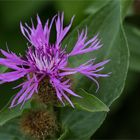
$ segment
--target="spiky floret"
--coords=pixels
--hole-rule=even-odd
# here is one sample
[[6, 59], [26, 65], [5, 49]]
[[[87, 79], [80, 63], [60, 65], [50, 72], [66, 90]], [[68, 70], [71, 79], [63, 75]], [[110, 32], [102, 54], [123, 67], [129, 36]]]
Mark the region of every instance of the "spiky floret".
[[[54, 93], [57, 97], [59, 101], [61, 101], [64, 105], [64, 99], [70, 103], [73, 108], [74, 106], [69, 98], [68, 94], [73, 96], [80, 97], [75, 93], [71, 90], [71, 83], [69, 79], [63, 80], [66, 76], [78, 73], [84, 75], [94, 81], [99, 88], [99, 85], [96, 78], [101, 77], [108, 77], [110, 74], [103, 74], [97, 73], [104, 69], [104, 65], [110, 60], [106, 60], [96, 64], [93, 59], [86, 62], [78, 67], [74, 68], [68, 67], [68, 59], [73, 56], [83, 54], [97, 50], [102, 46], [99, 40], [97, 35], [92, 38], [88, 40], [87, 37], [87, 29], [83, 30], [79, 33], [78, 38], [71, 52], [67, 53], [65, 49], [61, 47], [62, 42], [64, 38], [70, 29], [73, 19], [72, 17], [70, 24], [65, 27], [63, 26], [64, 14], [62, 13], [61, 15], [59, 14], [53, 17], [53, 18], [49, 25], [49, 19], [46, 23], [44, 27], [38, 15], [37, 18], [37, 26], [35, 27], [32, 21], [32, 27], [29, 27], [26, 23], [24, 27], [21, 23], [20, 25], [22, 33], [31, 44], [28, 48], [25, 57], [18, 56], [12, 52], [7, 52], [1, 49], [1, 53], [7, 58], [0, 58], [0, 64], [14, 70], [10, 72], [0, 74], [0, 83], [11, 82], [17, 80], [21, 78], [26, 77], [27, 80], [22, 83], [15, 88], [21, 87], [21, 89], [14, 98], [11, 104], [11, 108], [21, 103], [23, 104], [32, 97], [34, 93], [38, 93], [39, 85], [43, 79], [47, 78], [49, 83], [53, 88], [55, 93]], [[52, 25], [55, 20], [56, 32], [56, 41], [52, 44], [49, 42], [51, 29]]]

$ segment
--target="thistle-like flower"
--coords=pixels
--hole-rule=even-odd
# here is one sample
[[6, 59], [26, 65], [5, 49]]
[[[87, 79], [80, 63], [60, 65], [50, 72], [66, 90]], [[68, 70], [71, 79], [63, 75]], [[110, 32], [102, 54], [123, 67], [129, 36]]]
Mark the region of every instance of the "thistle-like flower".
[[[48, 19], [44, 27], [38, 15], [37, 18], [37, 26], [35, 27], [32, 21], [32, 27], [29, 27], [26, 23], [24, 27], [21, 23], [20, 26], [22, 33], [30, 43], [30, 45], [28, 45], [28, 49], [26, 53], [25, 57], [18, 56], [12, 52], [7, 52], [1, 49], [1, 53], [6, 57], [4, 58], [0, 58], [0, 65], [3, 65], [13, 70], [12, 72], [0, 73], [0, 83], [3, 83], [15, 81], [26, 76], [26, 80], [15, 88], [21, 87], [21, 89], [16, 95], [13, 99], [10, 107], [13, 107], [21, 103], [23, 104], [33, 96], [33, 94], [38, 93], [39, 84], [42, 80], [47, 79], [54, 90], [55, 94], [59, 101], [61, 101], [64, 105], [64, 99], [70, 103], [73, 108], [74, 106], [70, 99], [70, 95], [80, 97], [80, 96], [75, 93], [71, 89], [71, 82], [69, 78], [64, 78], [74, 74], [79, 73], [87, 77], [95, 82], [99, 88], [99, 85], [96, 78], [101, 77], [106, 77], [110, 74], [103, 74], [97, 73], [102, 70], [104, 65], [110, 60], [106, 60], [96, 64], [94, 62], [94, 58], [75, 68], [70, 68], [68, 64], [68, 59], [73, 56], [80, 55], [97, 50], [102, 46], [99, 40], [97, 35], [87, 41], [87, 29], [83, 30], [79, 33], [77, 41], [74, 46], [71, 52], [67, 53], [66, 48], [62, 48], [61, 45], [64, 38], [69, 31], [73, 21], [73, 17], [71, 20], [69, 25], [65, 27], [63, 26], [64, 14], [59, 15], [53, 17], [50, 23]], [[51, 29], [54, 22], [56, 27], [56, 41], [52, 44], [49, 42]]]

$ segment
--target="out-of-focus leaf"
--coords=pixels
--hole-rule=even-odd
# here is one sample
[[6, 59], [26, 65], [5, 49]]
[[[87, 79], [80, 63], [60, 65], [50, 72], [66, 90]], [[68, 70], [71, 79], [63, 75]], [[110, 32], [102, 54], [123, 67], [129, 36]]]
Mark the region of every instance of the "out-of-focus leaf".
[[100, 100], [95, 96], [90, 94], [83, 90], [81, 90], [80, 89], [79, 94], [82, 98], [72, 98], [72, 101], [76, 107], [82, 110], [83, 110], [91, 112], [99, 112], [103, 111], [108, 112], [109, 110], [109, 108]]
[[0, 73], [2, 73], [6, 71], [7, 69], [7, 67], [1, 66], [0, 69]]
[[19, 119], [16, 119], [12, 120], [2, 126], [0, 126], [0, 140], [30, 140], [30, 139], [23, 135], [20, 128]]
[[3, 21], [1, 22], [5, 22], [7, 24], [8, 28], [12, 26], [16, 23], [20, 21], [23, 17], [25, 18], [29, 17], [30, 19], [30, 16], [34, 14], [35, 16], [39, 11], [40, 7], [42, 7], [47, 3], [44, 1], [45, 2], [41, 1], [2, 1], [0, 7], [1, 7], [0, 10], [3, 17]]
[[57, 7], [60, 12], [60, 10], [64, 12], [65, 16], [65, 20], [68, 21], [69, 21], [69, 20], [74, 14], [76, 17], [74, 21], [74, 24], [77, 23], [83, 19], [84, 19], [84, 11], [86, 7], [86, 6], [90, 4], [90, 2], [85, 0], [84, 2], [84, 0], [82, 1], [80, 0], [72, 1], [58, 0], [60, 1], [55, 1], [56, 9]]
[[129, 25], [125, 24], [124, 28], [126, 33], [127, 41], [128, 39], [128, 44], [130, 51], [130, 69], [136, 71], [140, 72], [140, 30], [138, 28], [134, 27], [131, 25]]
[[106, 1], [102, 0], [94, 0], [90, 3], [89, 7], [84, 11], [89, 14], [94, 14], [103, 7], [107, 4], [109, 4], [107, 3], [111, 1], [109, 0], [104, 0]]
[[28, 102], [26, 103], [25, 104], [23, 107], [22, 109], [21, 106], [22, 105], [19, 105], [11, 109], [9, 107], [9, 103], [8, 106], [4, 107], [5, 108], [1, 110], [0, 113], [0, 126], [3, 125], [8, 121], [12, 119], [21, 115], [22, 115], [22, 114], [25, 109], [29, 109], [30, 107], [30, 102]]
[[[3, 101], [4, 103], [5, 98], [3, 100], [2, 96], [3, 97], [2, 93], [3, 93], [2, 87], [1, 89], [0, 92], [1, 90], [0, 95], [0, 100], [1, 98], [0, 103], [0, 109], [3, 108], [4, 104]], [[0, 73], [3, 73], [7, 71], [8, 69], [8, 68], [4, 66], [0, 66]], [[8, 96], [4, 96], [6, 97]], [[1, 86], [2, 86], [2, 85], [1, 84]]]
[[124, 15], [128, 15], [130, 11], [129, 12], [130, 7], [133, 2], [133, 0], [122, 0], [120, 1], [121, 3], [122, 8], [121, 6], [122, 19], [123, 18], [126, 16]]
[[[93, 0], [90, 4], [88, 8], [87, 8], [85, 12], [89, 14], [94, 14], [95, 13], [103, 7], [108, 4], [112, 2], [112, 0], [104, 0], [106, 1], [102, 0]], [[122, 17], [123, 18], [127, 13], [128, 9], [132, 3], [134, 1], [132, 0], [121, 0], [120, 3], [120, 4], [122, 7], [121, 8], [121, 12], [120, 10]]]
[[[98, 33], [102, 41], [103, 47], [99, 50], [93, 53], [87, 54], [89, 55], [85, 57], [84, 55], [76, 57], [70, 61], [72, 67], [76, 66], [83, 61], [88, 58], [97, 58], [98, 62], [102, 61], [105, 59], [112, 59], [105, 67], [105, 73], [112, 72], [112, 74], [107, 78], [99, 79], [100, 87], [99, 91], [96, 95], [99, 99], [109, 106], [110, 106], [113, 101], [119, 97], [123, 89], [127, 73], [129, 61], [129, 56], [126, 38], [123, 30], [122, 23], [122, 14], [123, 8], [121, 0], [113, 1], [113, 0], [104, 6], [94, 14], [89, 17], [76, 28], [68, 37], [63, 44], [67, 44], [68, 48], [72, 49], [77, 38], [77, 28], [81, 29], [87, 26], [88, 28], [88, 37], [93, 37], [93, 34]], [[74, 140], [78, 139], [79, 140], [89, 140], [93, 133], [97, 130], [104, 120], [106, 115], [106, 112], [92, 113], [86, 112], [78, 110], [72, 110], [70, 111], [62, 108], [61, 119], [64, 129], [69, 129], [69, 131], [63, 140], [65, 139], [69, 140], [73, 139]], [[89, 93], [94, 94], [95, 90], [95, 84], [89, 80], [82, 77], [76, 76], [75, 80], [76, 80], [75, 89], [83, 88]], [[76, 93], [78, 94], [78, 89]], [[125, 4], [127, 3], [122, 3]]]

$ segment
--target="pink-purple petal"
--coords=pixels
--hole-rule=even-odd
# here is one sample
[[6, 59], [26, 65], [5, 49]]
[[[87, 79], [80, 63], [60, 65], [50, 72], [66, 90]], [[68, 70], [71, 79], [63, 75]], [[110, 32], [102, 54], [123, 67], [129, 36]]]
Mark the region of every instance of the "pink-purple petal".
[[21, 71], [12, 71], [14, 72], [9, 72], [1, 74], [0, 75], [0, 80], [6, 82], [11, 82], [19, 79], [25, 76], [26, 73], [27, 75], [27, 72]]
[[73, 49], [68, 55], [71, 56], [83, 54], [97, 50], [102, 47], [98, 38], [98, 34], [86, 42], [87, 38], [87, 27], [85, 31], [83, 29], [82, 31], [79, 35], [79, 36], [75, 45]]
[[59, 13], [56, 21], [56, 31], [57, 33], [56, 44], [55, 44], [57, 48], [58, 48], [64, 38], [70, 29], [74, 18], [73, 16], [68, 26], [64, 27], [63, 28], [63, 24], [64, 20], [63, 22], [64, 18], [64, 13], [63, 13], [60, 15]]

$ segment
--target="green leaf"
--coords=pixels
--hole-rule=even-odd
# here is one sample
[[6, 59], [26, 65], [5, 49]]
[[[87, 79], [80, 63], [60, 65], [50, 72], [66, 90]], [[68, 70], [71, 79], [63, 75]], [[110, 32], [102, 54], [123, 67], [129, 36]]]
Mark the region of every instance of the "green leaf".
[[0, 126], [0, 140], [32, 140], [28, 138], [22, 134], [20, 127], [19, 119], [14, 119], [10, 121], [2, 126]]
[[89, 7], [84, 11], [89, 14], [94, 14], [103, 7], [111, 1], [109, 0], [104, 0], [106, 1], [102, 0], [93, 0], [91, 4], [90, 3]]
[[95, 132], [98, 127], [102, 124], [103, 119], [105, 119], [106, 114], [105, 112], [101, 112], [93, 113], [85, 111], [74, 109], [66, 107], [61, 110], [61, 114], [60, 119], [61, 119], [62, 127], [64, 132], [60, 138], [58, 139], [61, 140], [90, 140], [91, 135], [92, 137], [93, 132]]
[[[93, 0], [92, 2], [86, 10], [85, 12], [89, 14], [95, 14], [97, 12], [106, 5], [112, 2], [112, 0], [104, 0], [106, 1], [102, 0]], [[128, 9], [132, 3], [134, 1], [132, 0], [121, 0], [120, 3], [121, 8], [120, 9], [120, 13], [122, 17], [123, 19], [124, 17], [127, 13]]]
[[83, 19], [84, 10], [87, 5], [89, 5], [89, 2], [87, 1], [79, 1], [81, 0], [72, 1], [58, 0], [60, 1], [55, 1], [56, 9], [57, 7], [58, 11], [64, 11], [65, 15], [65, 21], [69, 21], [69, 20], [74, 14], [76, 17], [74, 23], [74, 24], [78, 22], [79, 20], [80, 22], [82, 18]]
[[8, 68], [3, 66], [1, 66], [0, 69], [0, 73], [1, 73], [5, 72]]
[[140, 30], [137, 28], [131, 25], [125, 24], [124, 28], [126, 33], [127, 41], [128, 39], [128, 44], [130, 51], [130, 69], [135, 71], [140, 72]]
[[58, 139], [59, 140], [63, 140], [65, 137], [69, 132], [68, 128], [67, 130], [66, 128], [63, 133]]
[[15, 107], [10, 109], [9, 106], [9, 104], [5, 107], [4, 108], [1, 112], [0, 110], [0, 126], [4, 125], [6, 122], [12, 119], [21, 115], [22, 115], [23, 111], [25, 111], [25, 109], [29, 109], [30, 107], [30, 102], [26, 102], [23, 107], [22, 109], [21, 106], [22, 105], [19, 105]]
[[82, 110], [88, 111], [91, 112], [98, 112], [103, 111], [108, 112], [109, 110], [109, 108], [100, 100], [95, 96], [90, 94], [83, 90], [80, 90], [79, 93], [80, 93], [79, 95], [83, 98], [75, 98], [77, 97], [72, 98], [72, 101], [76, 107]]
[[[104, 73], [112, 72], [112, 74], [107, 78], [98, 79], [100, 86], [100, 88], [97, 94], [94, 93], [96, 89], [95, 84], [91, 81], [83, 77], [78, 75], [74, 78], [75, 82], [75, 89], [83, 88], [85, 90], [89, 93], [93, 94], [98, 97], [101, 101], [110, 106], [112, 102], [118, 98], [121, 94], [124, 87], [125, 82], [127, 74], [129, 62], [129, 53], [126, 39], [124, 31], [122, 25], [123, 6], [120, 0], [115, 0], [117, 1], [112, 0], [95, 13], [90, 16], [77, 27], [67, 38], [64, 43], [68, 45], [69, 50], [71, 50], [75, 43], [77, 38], [77, 29], [81, 29], [87, 26], [88, 28], [88, 37], [91, 38], [95, 34], [99, 33], [100, 38], [103, 45], [101, 49], [95, 52], [89, 54], [85, 56], [83, 55], [71, 59], [71, 67], [74, 67], [87, 60], [96, 57], [96, 62], [102, 61], [106, 59], [110, 59], [111, 60], [105, 67]], [[106, 116], [105, 112], [94, 113], [77, 110], [69, 110], [62, 107], [61, 118], [63, 129], [67, 129], [71, 130], [66, 134], [64, 139], [70, 140], [72, 139], [77, 140], [75, 139], [82, 140], [89, 140], [93, 134], [100, 126], [103, 122]], [[77, 89], [77, 94], [80, 94]]]
[[120, 0], [121, 4], [120, 7], [121, 5], [121, 10], [120, 8], [121, 12], [122, 18], [126, 17], [124, 16], [127, 15], [127, 13], [128, 13], [130, 8], [133, 3], [133, 0]]

